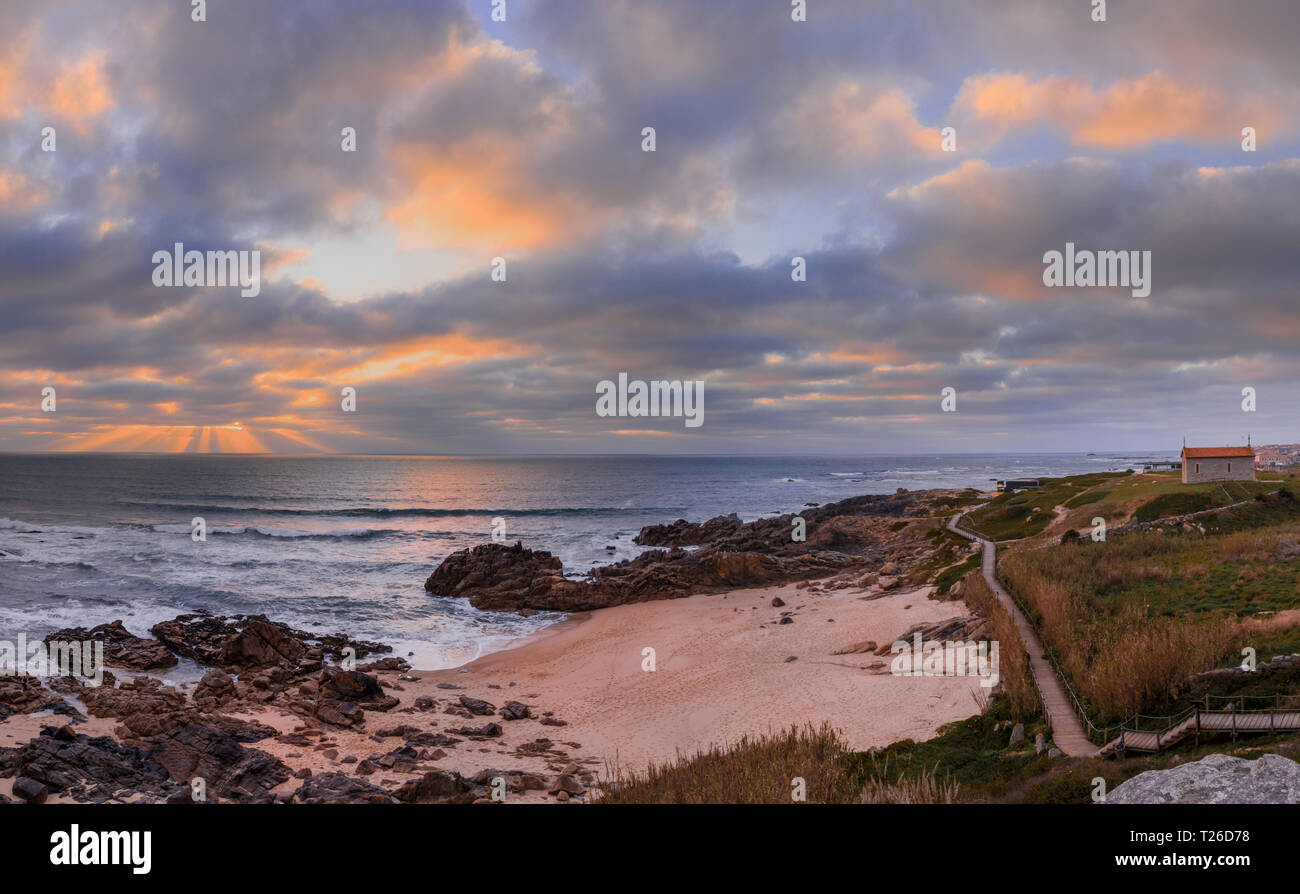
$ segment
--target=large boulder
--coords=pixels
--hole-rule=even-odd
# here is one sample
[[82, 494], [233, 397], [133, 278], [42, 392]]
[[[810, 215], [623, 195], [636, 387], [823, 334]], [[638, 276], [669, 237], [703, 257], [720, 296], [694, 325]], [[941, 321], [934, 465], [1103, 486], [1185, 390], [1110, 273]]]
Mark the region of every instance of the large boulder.
[[333, 668], [325, 668], [317, 679], [317, 695], [311, 712], [318, 720], [335, 726], [348, 727], [359, 727], [364, 722], [364, 710], [387, 711], [401, 703], [399, 699], [384, 692], [377, 678], [356, 670], [349, 671]]
[[514, 611], [523, 608], [542, 610], [576, 611], [599, 607], [603, 602], [601, 596], [592, 592], [589, 584], [565, 579], [561, 561], [548, 552], [525, 549], [519, 541], [512, 545], [491, 543], [456, 552], [443, 561], [425, 582], [425, 590], [446, 597], [469, 596], [472, 605], [485, 610]]
[[1121, 783], [1108, 793], [1104, 803], [1111, 804], [1157, 803], [1202, 804], [1231, 804], [1300, 803], [1300, 764], [1280, 755], [1268, 754], [1252, 761], [1221, 754], [1211, 754], [1199, 760], [1169, 769], [1146, 771]]

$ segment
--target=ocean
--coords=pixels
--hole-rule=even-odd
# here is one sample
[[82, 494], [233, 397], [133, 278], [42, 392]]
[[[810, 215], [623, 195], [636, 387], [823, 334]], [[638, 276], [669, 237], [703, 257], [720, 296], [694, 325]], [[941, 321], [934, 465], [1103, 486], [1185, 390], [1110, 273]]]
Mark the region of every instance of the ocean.
[[[506, 538], [559, 555], [569, 575], [640, 553], [632, 538], [645, 525], [737, 512], [745, 521], [862, 494], [940, 487], [991, 487], [991, 479], [1062, 475], [1139, 467], [1143, 461], [1170, 459], [1171, 453], [1138, 454], [687, 457], [643, 456], [449, 457], [76, 454], [0, 455], [0, 639], [14, 641], [21, 630], [31, 640], [65, 626], [86, 627], [121, 618], [131, 632], [147, 636], [152, 624], [199, 608], [219, 614], [261, 613], [301, 629], [385, 641], [418, 669], [454, 668], [560, 620], [549, 613], [529, 618], [477, 611], [462, 600], [439, 599], [423, 590], [423, 582], [440, 561], [455, 550], [490, 541], [493, 518], [504, 519]], [[207, 541], [191, 540], [191, 519], [204, 518]], [[184, 662], [172, 676], [191, 677], [200, 670]]]

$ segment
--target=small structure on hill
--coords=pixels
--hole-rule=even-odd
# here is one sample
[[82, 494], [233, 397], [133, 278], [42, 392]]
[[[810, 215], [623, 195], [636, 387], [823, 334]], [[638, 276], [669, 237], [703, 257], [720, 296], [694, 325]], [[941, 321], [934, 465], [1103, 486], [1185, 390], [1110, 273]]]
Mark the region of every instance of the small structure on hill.
[[1248, 445], [1236, 447], [1182, 447], [1182, 484], [1223, 481], [1255, 481], [1255, 456], [1253, 447]]

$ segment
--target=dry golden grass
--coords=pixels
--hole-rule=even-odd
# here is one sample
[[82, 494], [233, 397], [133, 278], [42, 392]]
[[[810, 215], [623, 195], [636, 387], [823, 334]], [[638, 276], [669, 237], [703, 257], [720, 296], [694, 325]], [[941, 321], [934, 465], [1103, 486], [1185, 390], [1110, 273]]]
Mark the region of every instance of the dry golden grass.
[[808, 726], [766, 736], [746, 736], [732, 746], [715, 746], [692, 756], [679, 755], [673, 763], [627, 774], [608, 766], [599, 804], [692, 804], [715, 803], [748, 804], [792, 804], [796, 778], [803, 780], [807, 803], [852, 803], [859, 794], [849, 772], [850, 753], [837, 731], [825, 724], [819, 728]]
[[999, 643], [999, 672], [1003, 690], [1014, 713], [1023, 717], [1031, 717], [1040, 710], [1038, 695], [1034, 685], [1028, 658], [1011, 615], [991, 591], [981, 572], [977, 570], [967, 574], [963, 581], [962, 598], [975, 613], [989, 620], [989, 635]]
[[[1234, 643], [1241, 629], [1235, 618], [1225, 613], [1190, 614], [1180, 617], [1155, 616], [1134, 600], [1097, 599], [1096, 594], [1150, 580], [1171, 580], [1173, 560], [1187, 557], [1187, 544], [1174, 537], [1135, 536], [1116, 538], [1104, 545], [1087, 544], [1005, 554], [998, 567], [1003, 579], [1031, 611], [1038, 633], [1057, 656], [1076, 689], [1098, 719], [1119, 720], [1167, 702], [1181, 683], [1191, 675], [1219, 665], [1234, 656]], [[1236, 535], [1227, 536], [1222, 547], [1234, 556], [1258, 549]]]
[[869, 779], [860, 796], [859, 804], [945, 804], [957, 803], [960, 792], [960, 784], [948, 778], [937, 780], [937, 767], [924, 771], [915, 777], [907, 777], [901, 773], [893, 783], [878, 777]]

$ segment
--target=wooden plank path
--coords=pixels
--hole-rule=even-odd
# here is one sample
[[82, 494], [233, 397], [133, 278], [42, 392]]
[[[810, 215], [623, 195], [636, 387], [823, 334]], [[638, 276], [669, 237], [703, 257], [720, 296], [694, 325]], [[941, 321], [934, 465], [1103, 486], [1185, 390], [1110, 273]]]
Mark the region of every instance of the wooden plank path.
[[981, 543], [983, 550], [982, 573], [988, 585], [1000, 603], [1011, 613], [1023, 645], [1029, 657], [1031, 670], [1041, 696], [1051, 729], [1053, 742], [1064, 754], [1077, 757], [1097, 756], [1099, 750], [1086, 737], [1083, 727], [1074, 711], [1070, 698], [1045, 655], [1045, 651], [1035, 631], [1013, 600], [996, 579], [996, 544], [959, 528], [958, 523], [967, 514], [981, 506], [975, 506], [955, 516], [947, 525], [950, 531], [968, 539]]
[[1263, 733], [1300, 730], [1300, 710], [1280, 710], [1256, 712], [1212, 711], [1200, 710], [1163, 731], [1126, 731], [1102, 748], [1099, 753], [1105, 755], [1118, 752], [1135, 751], [1154, 752], [1174, 745], [1186, 738], [1201, 732]]

